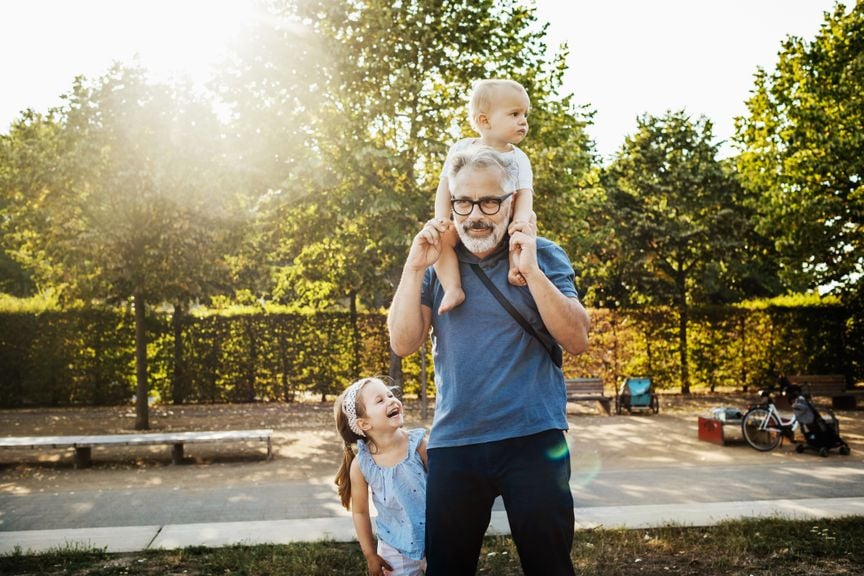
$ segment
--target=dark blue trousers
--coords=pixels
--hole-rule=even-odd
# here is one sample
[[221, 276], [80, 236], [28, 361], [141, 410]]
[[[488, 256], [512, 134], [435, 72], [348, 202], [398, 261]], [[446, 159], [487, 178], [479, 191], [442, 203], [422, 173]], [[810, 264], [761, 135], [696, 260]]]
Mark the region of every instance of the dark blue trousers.
[[574, 571], [570, 555], [574, 533], [574, 515], [572, 494], [569, 487], [570, 469], [569, 451], [563, 431], [550, 430], [538, 434], [488, 443], [428, 450], [426, 557], [428, 564], [426, 576], [473, 576], [476, 571], [482, 540], [489, 523], [494, 499], [500, 495], [504, 503], [513, 537], [525, 576], [572, 576]]

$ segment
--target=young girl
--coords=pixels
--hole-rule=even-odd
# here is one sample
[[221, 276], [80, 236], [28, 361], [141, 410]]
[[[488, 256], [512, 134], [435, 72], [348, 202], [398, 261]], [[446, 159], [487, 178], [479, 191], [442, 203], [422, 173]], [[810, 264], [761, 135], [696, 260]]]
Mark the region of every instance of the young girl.
[[[472, 145], [484, 145], [508, 156], [516, 170], [511, 231], [517, 225], [536, 224], [533, 209], [533, 174], [528, 156], [515, 146], [524, 139], [528, 131], [527, 119], [530, 109], [530, 101], [526, 91], [520, 83], [510, 80], [491, 79], [478, 81], [474, 85], [469, 105], [469, 119], [473, 128], [480, 134], [480, 138], [464, 138], [451, 147], [436, 191], [435, 216], [441, 222], [450, 222], [452, 196], [447, 179], [449, 160], [454, 154]], [[440, 315], [447, 312], [463, 302], [465, 297], [462, 287], [458, 261], [454, 249], [458, 239], [455, 229], [451, 225], [442, 243], [442, 251], [435, 265], [435, 269], [445, 293], [438, 311]], [[527, 285], [514, 262], [515, 255], [511, 252], [508, 279], [511, 284], [522, 286]]]
[[[427, 463], [425, 429], [404, 430], [403, 405], [384, 382], [376, 378], [364, 378], [353, 383], [339, 396], [333, 407], [337, 429], [344, 442], [343, 459], [335, 479], [343, 506], [351, 511], [357, 536], [367, 563], [368, 574], [376, 576], [419, 576], [424, 572], [425, 508]], [[376, 522], [378, 543], [376, 550], [373, 536], [368, 503], [370, 487], [377, 514]], [[356, 458], [352, 446], [355, 442], [357, 446]]]

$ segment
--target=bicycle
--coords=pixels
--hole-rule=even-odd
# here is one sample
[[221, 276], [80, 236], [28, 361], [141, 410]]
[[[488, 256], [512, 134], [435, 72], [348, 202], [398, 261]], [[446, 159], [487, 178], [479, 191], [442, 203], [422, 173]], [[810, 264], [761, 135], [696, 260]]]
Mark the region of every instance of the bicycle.
[[746, 442], [753, 448], [759, 451], [770, 451], [776, 448], [781, 444], [784, 437], [794, 442], [795, 433], [800, 428], [800, 424], [794, 414], [791, 418], [783, 418], [776, 408], [772, 394], [775, 388], [767, 388], [760, 391], [760, 396], [765, 399], [762, 404], [751, 406], [744, 416], [741, 423], [742, 435]]

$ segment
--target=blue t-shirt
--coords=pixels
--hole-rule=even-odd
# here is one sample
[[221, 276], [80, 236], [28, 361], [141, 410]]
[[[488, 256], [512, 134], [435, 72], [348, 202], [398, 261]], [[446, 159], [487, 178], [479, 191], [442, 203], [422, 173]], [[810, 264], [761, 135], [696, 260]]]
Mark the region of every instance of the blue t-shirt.
[[395, 548], [403, 555], [415, 560], [423, 559], [425, 547], [425, 517], [426, 483], [427, 473], [417, 449], [427, 433], [423, 428], [408, 430], [409, 438], [408, 455], [403, 461], [391, 467], [382, 467], [376, 464], [365, 441], [359, 439], [357, 455], [361, 471], [371, 490], [373, 502], [377, 511], [376, 524], [378, 538]]
[[[478, 263], [489, 278], [538, 333], [553, 341], [543, 322], [528, 288], [513, 286], [507, 280], [509, 266], [506, 240], [497, 251], [481, 261], [459, 244], [456, 249], [459, 260], [462, 285], [466, 298], [461, 305], [443, 315], [436, 313], [444, 292], [433, 269], [429, 268], [425, 274], [421, 302], [432, 309], [432, 337], [437, 393], [435, 414], [427, 448], [460, 446], [525, 436], [552, 429], [567, 430], [566, 395], [562, 370], [552, 362], [547, 349], [510, 316], [470, 268], [469, 263]], [[537, 237], [537, 256], [540, 269], [566, 297], [579, 297], [574, 285], [575, 274], [566, 254], [556, 243]]]

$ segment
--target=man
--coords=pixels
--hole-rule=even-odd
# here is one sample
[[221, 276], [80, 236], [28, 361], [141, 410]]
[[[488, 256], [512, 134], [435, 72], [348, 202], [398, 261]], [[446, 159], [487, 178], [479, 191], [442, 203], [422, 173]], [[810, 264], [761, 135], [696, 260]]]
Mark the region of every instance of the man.
[[[578, 354], [587, 349], [589, 320], [573, 286], [574, 274], [566, 254], [555, 243], [536, 237], [528, 225], [514, 225], [507, 236], [513, 189], [505, 161], [489, 148], [473, 148], [448, 160], [454, 222], [429, 221], [413, 240], [389, 314], [391, 347], [401, 357], [417, 351], [432, 327], [437, 392], [435, 417], [428, 444], [427, 525], [427, 576], [458, 576], [474, 574], [494, 499], [501, 495], [525, 575], [565, 575], [574, 573], [570, 555], [574, 526], [573, 503], [569, 487], [570, 463], [564, 432], [567, 428], [565, 390], [562, 371], [553, 360], [549, 347], [532, 335], [511, 316], [470, 266], [477, 264], [510, 303], [546, 341], [556, 341], [568, 352]], [[449, 225], [455, 225], [462, 244], [457, 249], [466, 301], [443, 316], [437, 313], [443, 291], [431, 267], [440, 253], [441, 235]], [[527, 288], [508, 284], [508, 250], [515, 250], [519, 271], [527, 281]]]

